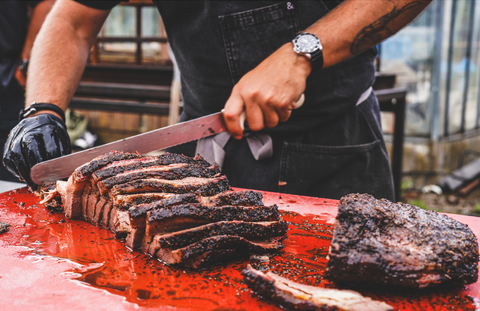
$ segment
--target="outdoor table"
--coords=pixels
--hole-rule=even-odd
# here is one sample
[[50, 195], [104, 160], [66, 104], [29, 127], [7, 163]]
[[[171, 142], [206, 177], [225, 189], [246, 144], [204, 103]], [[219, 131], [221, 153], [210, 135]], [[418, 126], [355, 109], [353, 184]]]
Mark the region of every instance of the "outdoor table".
[[[0, 194], [0, 220], [11, 225], [6, 233], [0, 234], [0, 310], [141, 310], [145, 309], [166, 310], [283, 310], [273, 303], [258, 296], [245, 286], [241, 272], [248, 263], [264, 271], [268, 270], [300, 283], [333, 288], [337, 287], [323, 278], [338, 204], [337, 200], [263, 192], [265, 205], [277, 204], [284, 220], [289, 222], [288, 238], [284, 240], [284, 249], [274, 256], [266, 257], [241, 258], [231, 263], [200, 271], [168, 266], [138, 251], [131, 251], [107, 229], [97, 227], [81, 220], [69, 220], [61, 213], [49, 212], [35, 195], [22, 188]], [[371, 298], [384, 301], [399, 310], [477, 310], [480, 306], [480, 281], [460, 289], [434, 289], [423, 291], [405, 291], [397, 289], [365, 287], [352, 288]], [[476, 235], [480, 235], [480, 221], [476, 217], [457, 215], [448, 215], [468, 225]]]

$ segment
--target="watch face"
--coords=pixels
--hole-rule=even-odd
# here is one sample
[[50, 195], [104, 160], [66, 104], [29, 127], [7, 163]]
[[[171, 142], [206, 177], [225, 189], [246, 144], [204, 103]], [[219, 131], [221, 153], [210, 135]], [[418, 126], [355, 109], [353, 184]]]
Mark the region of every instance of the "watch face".
[[295, 46], [298, 51], [298, 52], [305, 53], [310, 53], [316, 51], [316, 50], [321, 48], [320, 42], [318, 38], [315, 36], [311, 34], [300, 34], [295, 40]]

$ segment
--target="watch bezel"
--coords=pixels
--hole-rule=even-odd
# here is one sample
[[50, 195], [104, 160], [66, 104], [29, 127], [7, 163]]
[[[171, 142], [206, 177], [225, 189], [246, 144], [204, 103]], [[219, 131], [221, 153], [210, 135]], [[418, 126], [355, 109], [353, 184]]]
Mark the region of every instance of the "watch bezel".
[[[319, 50], [322, 50], [323, 48], [321, 43], [319, 39], [316, 35], [309, 33], [299, 33], [293, 40], [294, 50], [296, 53], [303, 54], [309, 54]], [[316, 41], [315, 47], [312, 50], [302, 51], [298, 42], [299, 39], [304, 36], [309, 36], [313, 37]]]

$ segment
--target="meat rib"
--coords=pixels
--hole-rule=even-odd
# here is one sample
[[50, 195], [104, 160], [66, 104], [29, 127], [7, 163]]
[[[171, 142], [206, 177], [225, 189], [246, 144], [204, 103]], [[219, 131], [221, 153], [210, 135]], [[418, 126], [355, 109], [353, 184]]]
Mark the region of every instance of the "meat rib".
[[387, 200], [377, 200], [369, 195], [351, 194], [343, 197], [340, 201], [325, 277], [336, 282], [362, 283], [395, 285], [413, 288], [425, 288], [440, 284], [462, 285], [476, 282], [478, 277], [478, 263], [479, 257], [477, 239], [471, 230], [465, 225], [445, 215], [432, 211], [427, 211], [411, 205], [402, 203], [393, 203]]
[[294, 310], [332, 310], [367, 311], [384, 311], [393, 310], [393, 308], [384, 302], [376, 301], [362, 295], [357, 292], [349, 290], [344, 290], [330, 289], [304, 285], [294, 282], [270, 272], [264, 273], [255, 269], [249, 264], [242, 274], [247, 286], [260, 295], [271, 300], [284, 308]]

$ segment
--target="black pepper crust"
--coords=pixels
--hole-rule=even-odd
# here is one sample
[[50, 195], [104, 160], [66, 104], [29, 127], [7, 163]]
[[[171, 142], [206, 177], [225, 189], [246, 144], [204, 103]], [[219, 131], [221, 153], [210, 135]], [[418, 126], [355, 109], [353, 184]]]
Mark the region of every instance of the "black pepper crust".
[[[272, 238], [259, 242], [251, 241], [243, 237], [232, 235], [218, 235], [216, 236], [208, 237], [179, 249], [167, 249], [163, 250], [167, 255], [170, 251], [175, 253], [175, 257], [177, 257], [178, 263], [193, 257], [209, 251], [223, 249], [229, 249], [233, 248], [237, 250], [241, 250], [249, 253], [262, 254], [275, 252], [282, 248], [281, 238]], [[157, 256], [161, 253], [158, 251]], [[158, 257], [161, 261], [162, 258]]]
[[[113, 195], [147, 192], [156, 192], [175, 193], [179, 194], [186, 193], [193, 193], [198, 191], [202, 196], [211, 196], [227, 190], [229, 189], [229, 183], [225, 175], [217, 178], [213, 178], [209, 181], [200, 179], [196, 182], [184, 183], [173, 181], [157, 179], [141, 179], [114, 186], [112, 190]], [[184, 180], [182, 179], [178, 181]]]
[[211, 207], [203, 206], [200, 204], [183, 204], [150, 211], [147, 215], [147, 234], [152, 236], [159, 233], [166, 233], [220, 221], [227, 221], [238, 220], [255, 222], [258, 221], [275, 221], [279, 220], [279, 214], [277, 205], [269, 206], [260, 206], [262, 207], [251, 206], [247, 207], [243, 206], [231, 206]]
[[73, 173], [73, 177], [76, 182], [83, 180], [89, 177], [92, 173], [109, 164], [116, 161], [131, 159], [139, 158], [143, 158], [144, 156], [139, 154], [118, 152], [119, 151], [111, 151], [110, 153], [103, 155], [97, 157], [85, 164], [77, 168]]
[[441, 284], [455, 285], [459, 286], [476, 282], [478, 277], [478, 264], [479, 256], [477, 239], [468, 226], [438, 212], [423, 210], [409, 204], [392, 202], [385, 199], [377, 200], [368, 194], [350, 194], [341, 198], [325, 275], [329, 279], [338, 283], [380, 284], [402, 286], [412, 288], [426, 288]]
[[128, 172], [102, 180], [98, 182], [98, 188], [104, 192], [115, 185], [121, 184], [139, 179], [158, 178], [156, 179], [176, 180], [188, 177], [194, 177], [211, 178], [220, 174], [220, 169], [216, 166], [205, 167], [197, 165], [188, 164], [181, 167], [175, 167], [169, 168], [168, 166], [158, 167], [152, 167], [148, 170], [139, 170], [131, 172]]
[[168, 219], [185, 216], [213, 221], [234, 220], [257, 221], [268, 221], [279, 220], [279, 214], [277, 205], [259, 207], [255, 206], [229, 206], [211, 207], [203, 206], [200, 204], [182, 204], [177, 206], [168, 207], [151, 211], [148, 218], [148, 223], [151, 223]]
[[[125, 163], [117, 163], [114, 165], [99, 170], [100, 167], [90, 172], [90, 174], [94, 172], [94, 177], [96, 181], [101, 180], [112, 177], [127, 171], [155, 166], [159, 166], [175, 164], [182, 163], [196, 165], [202, 167], [208, 167], [213, 166], [204, 159], [204, 158], [199, 155], [193, 158], [180, 154], [169, 153], [165, 153], [157, 156], [148, 157], [141, 155], [138, 157], [134, 157], [116, 160], [115, 161], [132, 159], [136, 159], [145, 158], [145, 161], [132, 161]], [[112, 161], [106, 164], [114, 162]]]
[[249, 238], [261, 238], [286, 235], [288, 224], [283, 221], [259, 222], [231, 221], [222, 221], [197, 227], [155, 237], [160, 246], [170, 248], [179, 248], [198, 241], [207, 237], [218, 235], [234, 235]]

